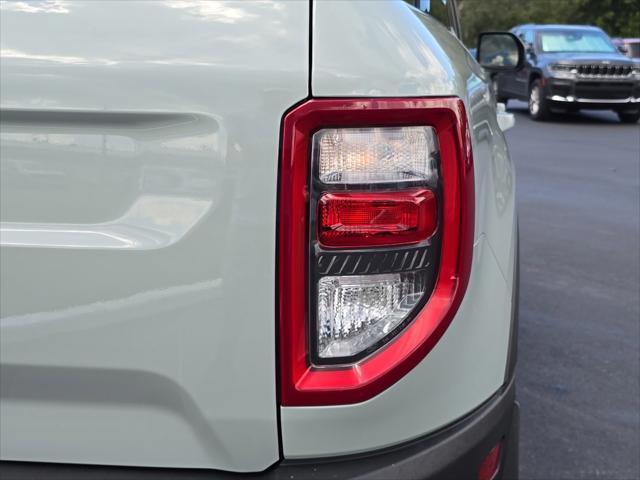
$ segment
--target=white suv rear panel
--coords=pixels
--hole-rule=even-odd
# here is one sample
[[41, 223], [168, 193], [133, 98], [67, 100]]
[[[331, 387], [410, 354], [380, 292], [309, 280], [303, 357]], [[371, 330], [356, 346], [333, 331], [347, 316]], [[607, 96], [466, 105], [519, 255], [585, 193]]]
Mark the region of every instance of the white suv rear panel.
[[2, 116], [1, 349], [0, 458], [8, 460], [211, 468], [238, 471], [261, 471], [278, 460], [275, 339], [275, 275], [276, 201], [280, 123], [284, 110], [308, 95], [309, 2], [75, 2], [2, 3], [2, 68], [0, 74]]

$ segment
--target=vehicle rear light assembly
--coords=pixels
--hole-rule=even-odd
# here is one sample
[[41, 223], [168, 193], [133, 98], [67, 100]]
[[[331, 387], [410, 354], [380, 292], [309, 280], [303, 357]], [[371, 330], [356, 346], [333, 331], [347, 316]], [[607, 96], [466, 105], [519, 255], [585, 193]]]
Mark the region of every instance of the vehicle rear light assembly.
[[311, 99], [293, 109], [284, 118], [280, 169], [278, 235], [280, 396], [282, 405], [324, 405], [354, 403], [373, 397], [405, 375], [432, 349], [452, 320], [466, 289], [471, 265], [474, 211], [473, 166], [465, 109], [461, 99], [454, 98]]

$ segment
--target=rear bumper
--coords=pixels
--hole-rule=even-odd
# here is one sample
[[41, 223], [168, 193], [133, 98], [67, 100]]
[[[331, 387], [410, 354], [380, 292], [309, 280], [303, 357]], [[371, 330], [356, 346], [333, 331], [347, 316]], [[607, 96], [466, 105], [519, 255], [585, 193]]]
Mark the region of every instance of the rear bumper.
[[510, 384], [503, 389], [477, 410], [454, 424], [436, 433], [393, 448], [364, 455], [347, 457], [322, 461], [283, 462], [273, 473], [273, 479], [298, 478], [322, 479], [327, 478], [342, 479], [350, 478], [383, 479], [395, 478], [402, 479], [450, 479], [477, 478], [480, 464], [489, 451], [502, 439], [504, 448], [501, 467], [497, 479], [518, 479], [519, 407], [515, 399], [515, 387], [513, 379]]
[[94, 479], [135, 479], [182, 480], [255, 478], [264, 480], [346, 478], [452, 479], [477, 478], [479, 464], [497, 442], [504, 440], [502, 463], [497, 479], [517, 479], [519, 422], [519, 408], [515, 398], [515, 384], [513, 376], [509, 383], [475, 411], [440, 431], [395, 447], [367, 454], [305, 461], [283, 461], [264, 472], [252, 475], [202, 470], [142, 468], [15, 462], [0, 462], [0, 476], [4, 479], [48, 479], [55, 480]]

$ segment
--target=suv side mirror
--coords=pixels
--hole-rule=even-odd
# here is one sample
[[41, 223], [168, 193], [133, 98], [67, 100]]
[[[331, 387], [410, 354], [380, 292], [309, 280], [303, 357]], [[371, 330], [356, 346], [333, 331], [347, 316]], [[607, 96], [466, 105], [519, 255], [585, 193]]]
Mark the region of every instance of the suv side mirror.
[[521, 69], [524, 63], [525, 57], [524, 47], [521, 41], [514, 34], [507, 32], [486, 32], [480, 34], [478, 38], [476, 57], [479, 64], [491, 72], [512, 71]]
[[624, 44], [621, 44], [617, 46], [618, 51], [626, 55], [630, 52]]

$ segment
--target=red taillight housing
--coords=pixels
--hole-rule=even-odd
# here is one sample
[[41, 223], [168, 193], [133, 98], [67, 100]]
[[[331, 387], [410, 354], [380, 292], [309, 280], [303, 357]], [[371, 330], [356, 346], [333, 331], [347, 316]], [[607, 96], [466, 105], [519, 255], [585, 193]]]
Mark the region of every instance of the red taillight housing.
[[287, 112], [283, 124], [279, 194], [278, 237], [280, 397], [283, 405], [323, 405], [353, 403], [366, 400], [388, 388], [416, 365], [435, 345], [450, 323], [462, 299], [469, 277], [472, 253], [474, 209], [473, 165], [466, 115], [462, 101], [456, 98], [382, 98], [374, 99], [311, 99]]

